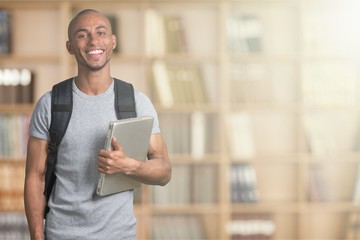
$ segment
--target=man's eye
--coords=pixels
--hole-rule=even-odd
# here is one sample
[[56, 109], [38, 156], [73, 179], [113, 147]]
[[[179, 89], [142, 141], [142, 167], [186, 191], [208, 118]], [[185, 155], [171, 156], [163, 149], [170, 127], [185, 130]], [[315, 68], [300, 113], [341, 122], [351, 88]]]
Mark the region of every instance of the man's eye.
[[77, 36], [79, 37], [77, 38], [85, 38], [89, 36], [86, 34], [81, 34]]
[[98, 32], [98, 36], [103, 36], [107, 33], [104, 32]]

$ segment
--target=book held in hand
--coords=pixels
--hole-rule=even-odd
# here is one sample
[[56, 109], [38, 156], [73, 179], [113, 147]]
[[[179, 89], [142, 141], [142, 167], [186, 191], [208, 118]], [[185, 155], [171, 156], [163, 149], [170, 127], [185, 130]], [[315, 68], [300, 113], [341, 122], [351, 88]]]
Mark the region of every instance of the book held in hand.
[[[104, 149], [109, 150], [113, 149], [111, 142], [111, 140], [115, 137], [124, 150], [126, 156], [139, 161], [145, 161], [147, 156], [148, 149], [154, 118], [149, 116], [141, 117], [123, 119], [110, 122], [106, 139]], [[121, 173], [108, 174], [101, 173], [98, 183], [97, 194], [101, 196], [117, 193], [140, 187], [141, 183]]]

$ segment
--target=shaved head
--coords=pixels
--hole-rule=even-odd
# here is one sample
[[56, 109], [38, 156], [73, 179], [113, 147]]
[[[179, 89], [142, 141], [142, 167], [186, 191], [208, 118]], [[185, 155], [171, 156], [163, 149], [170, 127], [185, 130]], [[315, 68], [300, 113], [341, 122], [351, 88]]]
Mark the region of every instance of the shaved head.
[[70, 22], [68, 28], [68, 39], [71, 40], [72, 32], [73, 28], [75, 24], [79, 18], [80, 17], [84, 15], [91, 14], [97, 14], [102, 15], [107, 22], [108, 22], [110, 28], [111, 34], [112, 32], [111, 25], [109, 19], [98, 11], [93, 9], [85, 9], [78, 13]]

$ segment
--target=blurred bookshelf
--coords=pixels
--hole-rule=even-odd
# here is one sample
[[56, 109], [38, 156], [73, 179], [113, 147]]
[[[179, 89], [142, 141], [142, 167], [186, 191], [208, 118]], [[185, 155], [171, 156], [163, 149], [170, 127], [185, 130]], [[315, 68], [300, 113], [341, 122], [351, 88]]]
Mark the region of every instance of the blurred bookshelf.
[[[355, 23], [359, 22], [360, 5], [353, 0], [337, 1], [311, 0], [218, 0], [176, 1], [172, 0], [116, 1], [36, 1], [0, 1], [0, 116], [0, 182], [4, 183], [0, 188], [0, 240], [6, 235], [28, 240], [23, 205], [23, 185], [27, 126], [34, 102], [54, 84], [76, 74], [74, 59], [66, 53], [67, 24], [75, 13], [84, 8], [94, 8], [110, 16], [119, 39], [112, 61], [112, 75], [129, 82], [152, 99], [158, 111], [162, 133], [167, 143], [173, 167], [173, 179], [166, 187], [143, 186], [136, 191], [135, 212], [138, 222], [137, 239], [357, 239], [359, 235], [360, 168], [359, 139], [360, 73], [360, 30]], [[29, 75], [31, 80], [25, 91], [14, 85], [26, 80]], [[29, 100], [20, 100], [26, 91]], [[15, 142], [17, 147], [13, 149], [8, 148]], [[7, 134], [13, 128], [16, 135]]]

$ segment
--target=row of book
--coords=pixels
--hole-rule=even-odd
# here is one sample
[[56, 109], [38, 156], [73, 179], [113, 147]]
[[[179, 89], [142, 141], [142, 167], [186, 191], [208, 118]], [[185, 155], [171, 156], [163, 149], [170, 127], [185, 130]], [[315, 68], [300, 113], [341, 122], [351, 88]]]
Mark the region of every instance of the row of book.
[[360, 94], [358, 80], [358, 70], [356, 65], [350, 64], [347, 62], [325, 62], [315, 61], [304, 65], [301, 70], [302, 78], [302, 85], [301, 85], [303, 104], [306, 106], [352, 106], [356, 105], [360, 103]]
[[[188, 43], [189, 39], [186, 35], [186, 27], [184, 23], [184, 19], [179, 14], [163, 13], [152, 8], [145, 10], [145, 30], [146, 48], [147, 54], [157, 56], [167, 54], [188, 52]], [[227, 20], [226, 26], [228, 41], [228, 50], [232, 53], [250, 53], [262, 51], [263, 47], [262, 38], [263, 40], [263, 25], [259, 17], [253, 14], [249, 15], [239, 14], [232, 14]], [[0, 10], [0, 54], [7, 54], [11, 53], [12, 41], [12, 35], [11, 16], [8, 10]], [[108, 15], [115, 34], [117, 34], [119, 29], [119, 21], [116, 15]], [[119, 44], [116, 50], [117, 52], [121, 51]]]
[[182, 53], [187, 52], [187, 45], [183, 22], [180, 16], [176, 14], [163, 14], [153, 9], [147, 9], [145, 15], [146, 31], [145, 35], [146, 41], [146, 50], [149, 55], [161, 56], [167, 53]]
[[263, 28], [261, 20], [258, 16], [254, 15], [232, 14], [227, 20], [227, 24], [228, 46], [229, 52], [234, 53], [258, 53], [263, 51]]
[[156, 60], [152, 65], [152, 69], [157, 100], [163, 107], [171, 107], [175, 105], [192, 105], [208, 103], [208, 95], [206, 90], [207, 86], [205, 85], [201, 67], [198, 63], [190, 62], [165, 62], [161, 60]]
[[164, 215], [166, 216], [156, 216], [152, 217], [151, 221], [152, 237], [151, 239], [158, 240], [170, 240], [168, 239], [177, 240], [190, 240], [209, 239], [205, 235], [204, 227], [201, 220], [201, 216], [191, 215], [174, 215], [170, 216]]
[[353, 211], [348, 214], [348, 220], [347, 227], [345, 232], [346, 232], [345, 240], [356, 240], [360, 239], [360, 212], [358, 211]]
[[173, 114], [161, 113], [159, 116], [162, 134], [167, 144], [167, 147], [170, 154], [185, 154], [190, 155], [195, 159], [201, 159], [208, 154], [217, 153], [219, 150], [219, 144], [216, 143], [218, 130], [218, 119], [216, 115], [202, 112], [194, 112], [190, 114], [172, 113]]
[[227, 225], [227, 231], [231, 237], [232, 240], [268, 240], [272, 239], [276, 229], [275, 223], [270, 214], [262, 213], [257, 214], [251, 213], [248, 214], [244, 213], [234, 213], [231, 220]]
[[0, 115], [0, 158], [15, 159], [24, 159], [26, 152], [28, 136], [28, 129], [29, 125], [30, 117], [29, 115]]
[[230, 156], [234, 158], [245, 159], [253, 159], [256, 155], [256, 149], [255, 145], [253, 129], [253, 125], [251, 117], [248, 113], [244, 112], [235, 112], [227, 116], [227, 129], [226, 129], [228, 137], [228, 143]]
[[[303, 38], [302, 39], [303, 50], [304, 56], [323, 56], [327, 57], [344, 56], [353, 56], [358, 55], [359, 30], [359, 29], [352, 25], [357, 21], [358, 5], [350, 4], [344, 4], [340, 6], [336, 2], [329, 2], [320, 4], [312, 5], [312, 7], [304, 9], [301, 19], [301, 29], [299, 29], [302, 33]], [[336, 33], [333, 29], [337, 29]]]
[[34, 76], [29, 69], [17, 69], [13, 68], [11, 69], [0, 69], [0, 104], [6, 104], [33, 103], [34, 99]]
[[23, 163], [0, 162], [0, 183], [1, 181], [0, 190], [0, 210], [13, 211], [18, 211], [24, 209], [23, 197], [25, 174], [25, 167]]
[[230, 183], [230, 189], [231, 199], [232, 203], [256, 203], [259, 199], [259, 192], [257, 186], [257, 176], [255, 168], [252, 165], [244, 163], [236, 163], [231, 166], [229, 179]]
[[6, 212], [1, 212], [0, 215], [0, 239], [3, 240], [30, 240], [30, 235], [28, 229], [27, 221], [24, 213]]
[[327, 179], [326, 178], [324, 170], [320, 164], [310, 164], [308, 168], [308, 192], [307, 190], [308, 196], [308, 201], [313, 202], [325, 202], [333, 200], [333, 197], [329, 188]]
[[0, 9], [0, 55], [8, 54], [12, 52], [11, 51], [12, 43], [11, 45], [12, 40], [12, 36], [11, 21], [12, 21], [10, 12], [2, 9], [1, 11]]
[[[226, 117], [227, 124], [225, 128], [228, 142], [229, 154], [232, 158], [237, 159], [251, 160], [256, 157], [258, 152], [267, 153], [274, 153], [295, 152], [298, 147], [294, 141], [293, 135], [295, 134], [295, 123], [292, 114], [263, 113], [256, 113], [245, 111], [238, 111], [228, 114]], [[310, 111], [303, 115], [301, 121], [307, 142], [308, 150], [313, 156], [324, 156], [331, 154], [345, 152], [358, 152], [360, 144], [358, 119], [351, 111], [339, 113], [339, 111], [329, 109], [322, 111]]]
[[[353, 106], [360, 103], [360, 93], [358, 85], [358, 76], [356, 66], [339, 63], [327, 63], [313, 62], [310, 64], [306, 64], [302, 67], [301, 92], [302, 98], [298, 100], [305, 106]], [[198, 63], [192, 62], [174, 62], [158, 60], [152, 64], [152, 70], [157, 101], [164, 107], [170, 107], [178, 105], [188, 105], [205, 104], [211, 102], [208, 88], [202, 66]], [[289, 100], [297, 101], [297, 90], [294, 83], [287, 82], [289, 90], [279, 89], [275, 88], [284, 81], [285, 77], [280, 75], [275, 72], [276, 66], [271, 66], [267, 64], [259, 62], [252, 63], [232, 64], [230, 70], [230, 99], [232, 104], [251, 103], [264, 103]], [[288, 68], [289, 73], [281, 73], [293, 76], [291, 68]], [[269, 77], [270, 69], [273, 73], [273, 79]]]
[[322, 156], [345, 152], [358, 152], [359, 141], [358, 136], [359, 130], [359, 124], [357, 116], [354, 115], [354, 112], [346, 111], [341, 112], [327, 109], [323, 111], [310, 111], [304, 115], [302, 119], [306, 138], [307, 138], [309, 150], [314, 156]]
[[239, 64], [235, 63], [230, 65], [230, 71], [229, 76], [231, 88], [230, 89], [230, 98], [231, 104], [235, 105], [239, 104], [248, 103], [263, 103], [267, 102], [274, 101], [275, 95], [271, 79], [269, 79], [268, 67], [266, 64], [258, 62], [252, 63], [243, 63]]
[[218, 185], [218, 176], [217, 165], [174, 165], [172, 171], [172, 179], [166, 186], [162, 187], [152, 186], [152, 198], [154, 204], [163, 205], [181, 204], [200, 203], [214, 203], [217, 201]]
[[[217, 203], [217, 193], [219, 188], [218, 183], [218, 176], [217, 165], [212, 165], [173, 165], [173, 177], [171, 182], [167, 185], [163, 187], [153, 187], [153, 203], [161, 205], [200, 203]], [[252, 165], [243, 163], [232, 164], [229, 175], [230, 195], [232, 203], [253, 203], [259, 201], [259, 192], [257, 188], [257, 178], [255, 169]]]
[[[328, 173], [328, 169], [325, 169], [324, 165], [317, 163], [311, 163], [308, 167], [308, 185], [307, 183], [308, 189], [308, 201], [313, 202], [327, 202], [335, 200], [334, 192], [332, 192], [331, 183]], [[350, 199], [348, 199], [357, 205], [360, 203], [360, 165], [359, 163], [355, 169], [355, 177], [352, 191], [352, 195]]]

